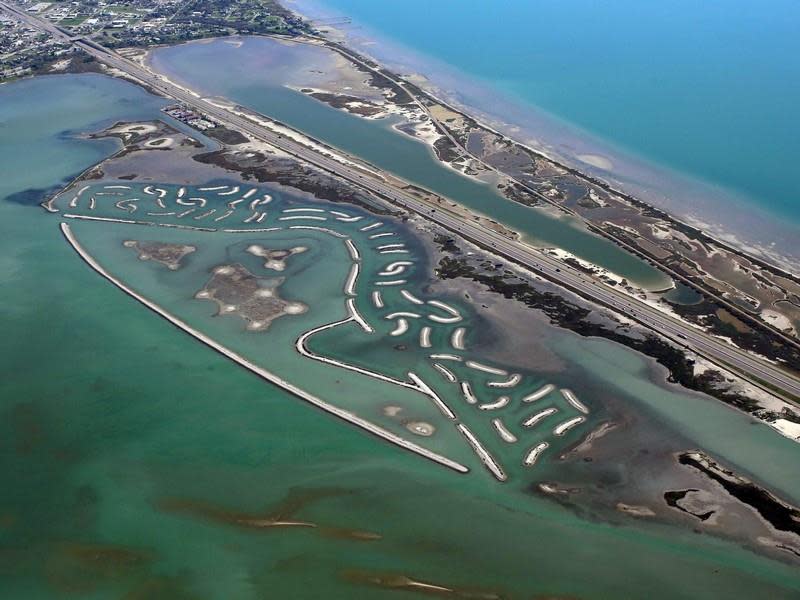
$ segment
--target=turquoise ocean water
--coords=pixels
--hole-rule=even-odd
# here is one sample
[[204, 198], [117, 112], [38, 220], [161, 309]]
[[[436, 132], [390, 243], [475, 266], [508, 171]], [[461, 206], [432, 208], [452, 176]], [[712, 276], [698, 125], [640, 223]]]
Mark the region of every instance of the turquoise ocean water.
[[522, 139], [533, 137], [561, 155], [596, 153], [610, 157], [614, 165], [609, 175], [616, 181], [642, 187], [666, 207], [736, 235], [742, 240], [797, 256], [800, 243], [800, 188], [793, 164], [800, 154], [800, 34], [800, 5], [790, 0], [777, 0], [766, 5], [739, 0], [700, 3], [683, 0], [668, 3], [582, 0], [510, 0], [499, 4], [485, 0], [377, 2], [362, 0], [301, 0], [293, 5], [309, 15], [347, 15], [353, 24], [338, 26], [360, 50], [420, 72], [458, 99], [518, 128]]

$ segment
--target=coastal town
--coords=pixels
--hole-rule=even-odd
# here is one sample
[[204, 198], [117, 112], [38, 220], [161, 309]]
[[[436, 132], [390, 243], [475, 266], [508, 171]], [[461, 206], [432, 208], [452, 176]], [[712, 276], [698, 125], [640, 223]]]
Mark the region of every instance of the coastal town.
[[[279, 34], [291, 36], [312, 31], [310, 25], [287, 10], [273, 0], [236, 0], [230, 3], [219, 0], [201, 0], [194, 2], [183, 0], [135, 0], [128, 2], [110, 2], [103, 0], [81, 0], [46, 2], [25, 0], [16, 4], [27, 13], [47, 20], [69, 35], [92, 40], [110, 48], [133, 47], [145, 47], [234, 34]], [[75, 51], [70, 44], [43, 33], [11, 15], [0, 13], [0, 82], [34, 74], [63, 71], [67, 66]], [[79, 60], [89, 59], [84, 54]]]

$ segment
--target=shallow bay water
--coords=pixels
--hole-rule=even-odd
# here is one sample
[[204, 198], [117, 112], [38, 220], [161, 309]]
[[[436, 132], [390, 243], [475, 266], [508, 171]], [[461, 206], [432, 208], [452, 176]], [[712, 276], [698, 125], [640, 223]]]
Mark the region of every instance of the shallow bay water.
[[[513, 598], [559, 594], [580, 597], [796, 597], [800, 586], [796, 570], [727, 542], [681, 528], [631, 520], [613, 525], [581, 518], [566, 509], [528, 493], [523, 479], [500, 486], [477, 465], [469, 475], [458, 475], [349, 427], [254, 377], [170, 325], [94, 273], [65, 243], [57, 226], [60, 220], [32, 204], [41, 194], [113, 150], [113, 144], [75, 139], [69, 132], [96, 130], [114, 120], [155, 117], [161, 102], [122, 82], [90, 75], [44, 78], [0, 87], [0, 164], [9, 165], [0, 181], [0, 218], [5, 225], [0, 247], [4, 299], [0, 311], [5, 336], [0, 353], [0, 467], [5, 483], [0, 492], [0, 592], [10, 598], [115, 598], [127, 595], [150, 598], [394, 598], [399, 592], [361, 583], [371, 573], [395, 573], [448, 586], [496, 591]], [[564, 375], [587, 400], [595, 393], [631, 394], [624, 400], [644, 418], [662, 420], [678, 438], [704, 447], [796, 499], [800, 494], [792, 477], [797, 445], [715, 402], [650, 385], [648, 368], [632, 353], [601, 341], [590, 343], [547, 327], [541, 333], [570, 368]], [[316, 528], [262, 528], [256, 522], [293, 493], [301, 508], [290, 516], [317, 524]], [[85, 222], [74, 229], [89, 241], [123, 237], [123, 233]], [[345, 271], [343, 263], [326, 273], [321, 267], [312, 273], [332, 295]], [[314, 298], [300, 277], [284, 291], [308, 302]], [[559, 462], [544, 461], [540, 477], [556, 477]], [[208, 318], [212, 306], [198, 301], [193, 319]], [[368, 542], [346, 533], [353, 529], [381, 536]], [[134, 283], [145, 286], [147, 277], [126, 272]], [[316, 317], [324, 320], [342, 308], [332, 306]], [[47, 119], [31, 119], [32, 101]], [[248, 516], [250, 526], [230, 515]]]
[[800, 153], [800, 131], [794, 108], [800, 100], [800, 45], [796, 32], [800, 24], [800, 10], [793, 0], [772, 1], [769, 12], [746, 0], [701, 4], [685, 0], [663, 4], [623, 0], [611, 3], [580, 0], [574, 2], [511, 0], [500, 7], [478, 0], [466, 0], [456, 5], [415, 0], [402, 3], [378, 3], [359, 0], [295, 0], [293, 6], [322, 25], [333, 22], [354, 47], [403, 72], [426, 76], [430, 85], [508, 133], [627, 188], [635, 194], [734, 243], [757, 247], [798, 264], [800, 243], [799, 187], [790, 158]]
[[[241, 38], [239, 45], [222, 40], [207, 41], [157, 49], [149, 57], [154, 69], [207, 94], [224, 97], [274, 118], [334, 147], [341, 149], [407, 180], [450, 198], [511, 228], [539, 245], [560, 247], [648, 288], [663, 289], [670, 285], [669, 277], [608, 241], [589, 233], [568, 218], [559, 218], [505, 199], [490, 186], [457, 173], [437, 160], [428, 147], [391, 127], [394, 119], [368, 120], [330, 107], [286, 86], [304, 80], [298, 72], [313, 71], [313, 64], [331, 62], [332, 54], [324, 49], [262, 38]], [[295, 69], [275, 68], [274, 64], [280, 60], [292, 65]]]

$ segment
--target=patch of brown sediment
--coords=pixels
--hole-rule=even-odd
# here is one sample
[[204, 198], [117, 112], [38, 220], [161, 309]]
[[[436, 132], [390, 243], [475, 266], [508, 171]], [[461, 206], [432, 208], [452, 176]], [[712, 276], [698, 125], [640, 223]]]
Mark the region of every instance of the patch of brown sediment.
[[178, 270], [184, 257], [196, 251], [196, 247], [189, 245], [173, 244], [157, 242], [146, 242], [134, 240], [124, 240], [123, 246], [137, 250], [139, 259], [143, 261], [151, 260], [165, 266], [171, 270]]
[[274, 515], [266, 515], [262, 516], [229, 510], [212, 505], [191, 500], [171, 499], [165, 499], [158, 503], [159, 508], [168, 512], [175, 512], [188, 514], [219, 523], [233, 525], [249, 529], [258, 529], [292, 527], [316, 527], [315, 523], [278, 517]]
[[149, 579], [139, 584], [123, 596], [120, 600], [200, 600], [200, 596], [190, 592], [185, 589], [186, 585], [176, 578], [161, 576]]
[[191, 500], [168, 498], [158, 501], [157, 506], [164, 511], [186, 514], [221, 524], [234, 526], [246, 529], [297, 528], [311, 528], [326, 537], [359, 541], [374, 541], [383, 538], [380, 534], [368, 531], [321, 525], [315, 522], [294, 518], [295, 514], [308, 505], [325, 498], [342, 496], [353, 493], [348, 490], [337, 488], [318, 488], [309, 490], [291, 489], [285, 499], [262, 513], [256, 513], [232, 510], [206, 503]]
[[283, 283], [283, 278], [268, 279], [256, 277], [240, 264], [231, 264], [214, 267], [212, 278], [194, 297], [203, 300], [212, 300], [218, 304], [218, 315], [236, 315], [247, 321], [247, 331], [265, 331], [273, 320], [284, 315], [293, 315], [305, 313], [308, 307], [303, 303], [286, 301], [278, 296], [277, 288]]
[[610, 422], [604, 422], [590, 432], [576, 445], [571, 449], [563, 453], [559, 458], [563, 460], [575, 454], [583, 453], [591, 449], [594, 442], [603, 437], [618, 426], [616, 423]]
[[507, 596], [499, 592], [479, 590], [445, 585], [418, 580], [400, 573], [375, 571], [360, 569], [350, 569], [341, 571], [340, 575], [345, 581], [355, 584], [400, 591], [406, 591], [436, 597], [463, 598], [479, 600], [501, 600]]
[[104, 583], [116, 581], [126, 578], [150, 564], [154, 558], [149, 551], [131, 547], [94, 543], [65, 542], [56, 544], [46, 561], [44, 567], [47, 580], [51, 585], [60, 591], [75, 593], [88, 593]]
[[15, 438], [15, 448], [18, 453], [23, 454], [30, 453], [41, 447], [44, 440], [43, 427], [43, 419], [34, 405], [29, 403], [19, 403], [11, 411], [10, 420]]

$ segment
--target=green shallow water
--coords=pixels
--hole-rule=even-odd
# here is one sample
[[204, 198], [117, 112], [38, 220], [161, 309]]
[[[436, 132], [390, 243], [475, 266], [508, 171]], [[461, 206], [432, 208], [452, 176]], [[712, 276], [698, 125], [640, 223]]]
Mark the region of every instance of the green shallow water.
[[[39, 209], [6, 200], [30, 189], [47, 189], [111, 151], [111, 145], [76, 140], [61, 134], [66, 129], [94, 129], [99, 121], [149, 116], [146, 97], [127, 84], [90, 76], [41, 79], [0, 88], [0, 164], [13, 166], [0, 179], [0, 218], [5, 225], [0, 247], [4, 300], [0, 308], [4, 337], [0, 352], [0, 470], [6, 483], [0, 490], [0, 593], [7, 598], [251, 598], [396, 598], [405, 594], [351, 582], [345, 575], [351, 569], [400, 573], [446, 585], [496, 590], [516, 599], [556, 594], [583, 598], [638, 597], [656, 598], [797, 597], [800, 585], [796, 570], [726, 542], [673, 527], [628, 520], [616, 525], [582, 519], [565, 509], [525, 493], [521, 478], [500, 486], [478, 467], [468, 476], [455, 474], [349, 427], [265, 383], [173, 327], [93, 273], [65, 243], [54, 218]], [[759, 426], [756, 435], [741, 435], [749, 419], [715, 403], [649, 384], [643, 364], [633, 354], [606, 342], [587, 343], [547, 327], [541, 334], [568, 363], [565, 373], [552, 376], [571, 385], [582, 398], [629, 392], [628, 402], [643, 416], [753, 472], [796, 499], [793, 476], [797, 446]], [[249, 529], [169, 509], [168, 499], [184, 499], [257, 515], [280, 502], [293, 489], [337, 488], [343, 493], [311, 500], [295, 516], [321, 525], [377, 532], [383, 538], [370, 542], [345, 539], [318, 529]], [[319, 283], [318, 313], [303, 316], [321, 321], [342, 315], [340, 287], [345, 264], [321, 238], [305, 237], [314, 252], [327, 257], [306, 274]], [[111, 250], [127, 231], [82, 222], [73, 228], [115, 265]], [[24, 123], [30, 90], [35, 89], [49, 119], [36, 121], [36, 137]], [[299, 276], [283, 290], [287, 297], [312, 300], [311, 284]], [[155, 281], [152, 270], [125, 268], [125, 275], [139, 286]], [[192, 319], [208, 319], [210, 305], [198, 302]], [[78, 115], [64, 99], [71, 95], [87, 112]], [[558, 465], [542, 462], [542, 478], [557, 472]], [[290, 339], [276, 321], [275, 337]], [[182, 287], [172, 288], [177, 305]], [[56, 144], [64, 153], [47, 153]], [[337, 350], [347, 356], [348, 343]]]

